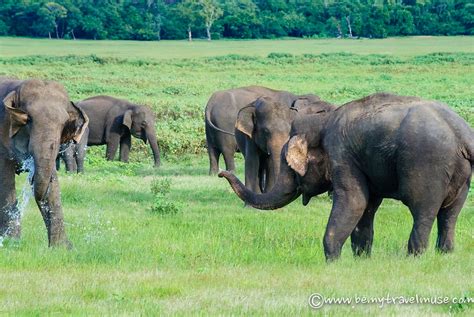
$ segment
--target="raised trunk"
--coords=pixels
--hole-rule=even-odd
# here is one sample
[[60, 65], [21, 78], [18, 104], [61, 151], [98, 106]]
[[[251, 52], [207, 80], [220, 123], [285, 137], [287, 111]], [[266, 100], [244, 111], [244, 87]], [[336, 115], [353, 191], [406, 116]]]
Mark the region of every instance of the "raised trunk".
[[156, 136], [156, 131], [152, 128], [151, 128], [147, 130], [147, 137], [151, 148], [153, 152], [154, 160], [154, 167], [159, 167], [161, 163], [160, 160], [160, 151]]
[[225, 177], [229, 182], [235, 192], [246, 204], [258, 209], [269, 210], [277, 209], [285, 206], [297, 198], [300, 194], [296, 185], [294, 172], [285, 164], [283, 164], [277, 182], [271, 191], [263, 194], [255, 194], [244, 186], [235, 175], [227, 171], [223, 171], [219, 173], [219, 177]]

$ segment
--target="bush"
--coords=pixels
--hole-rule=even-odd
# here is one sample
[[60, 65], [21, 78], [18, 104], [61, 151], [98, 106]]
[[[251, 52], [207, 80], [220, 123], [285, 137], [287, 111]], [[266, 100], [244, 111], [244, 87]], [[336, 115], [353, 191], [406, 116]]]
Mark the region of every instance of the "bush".
[[171, 180], [168, 178], [163, 178], [161, 179], [157, 178], [152, 181], [151, 186], [151, 191], [154, 196], [153, 204], [150, 210], [154, 213], [163, 215], [168, 214], [176, 214], [179, 210], [177, 206], [172, 202], [168, 200], [168, 195], [170, 191], [171, 187]]

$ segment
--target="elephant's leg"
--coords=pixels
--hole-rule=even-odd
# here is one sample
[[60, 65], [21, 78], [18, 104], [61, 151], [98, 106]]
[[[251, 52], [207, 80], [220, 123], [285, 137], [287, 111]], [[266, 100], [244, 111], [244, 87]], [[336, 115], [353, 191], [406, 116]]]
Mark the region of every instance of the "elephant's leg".
[[423, 253], [428, 246], [429, 241], [429, 237], [437, 212], [440, 208], [441, 203], [434, 201], [427, 203], [422, 201], [418, 203], [409, 206], [411, 212], [414, 220], [413, 226], [408, 243], [408, 253], [413, 255], [417, 255]]
[[67, 238], [64, 226], [64, 218], [60, 198], [60, 193], [58, 180], [56, 171], [53, 170], [46, 193], [46, 197], [39, 198], [35, 187], [35, 195], [36, 201], [42, 215], [45, 225], [47, 229], [49, 245], [51, 247], [63, 245], [69, 247], [73, 246]]
[[224, 150], [223, 154], [226, 167], [226, 171], [227, 170], [233, 173], [235, 172], [235, 163], [234, 158], [235, 150], [227, 149], [225, 150]]
[[5, 159], [0, 159], [0, 236], [7, 236], [17, 238], [19, 238], [21, 234], [20, 213], [17, 206], [15, 187], [15, 162]]
[[84, 163], [86, 152], [86, 145], [85, 145], [81, 143], [76, 145], [76, 153], [75, 151], [76, 157], [77, 173], [83, 173], [84, 171]]
[[219, 171], [219, 158], [221, 153], [217, 148], [213, 141], [212, 140], [213, 138], [211, 134], [213, 133], [209, 131], [209, 128], [206, 122], [206, 142], [210, 165], [209, 171], [209, 175], [216, 175]]
[[437, 216], [438, 234], [436, 245], [437, 250], [441, 252], [451, 252], [454, 248], [454, 238], [456, 221], [458, 216], [467, 197], [469, 190], [469, 183], [464, 186], [457, 199], [449, 206], [445, 208], [441, 208]]
[[77, 166], [75, 156], [75, 150], [76, 146], [73, 144], [68, 144], [68, 147], [64, 149], [62, 155], [65, 161], [66, 168], [66, 172], [73, 173], [77, 172]]
[[226, 167], [226, 170], [231, 172], [233, 173], [235, 172], [235, 168], [234, 155], [237, 149], [237, 144], [236, 140], [234, 136], [227, 135], [223, 135], [222, 132], [219, 138], [218, 146], [223, 154]]
[[364, 213], [351, 235], [351, 244], [353, 252], [355, 256], [360, 256], [363, 254], [370, 256], [373, 240], [374, 231], [373, 228], [373, 223], [375, 214], [383, 199], [376, 197], [377, 198], [370, 197], [368, 205], [364, 212]]
[[120, 160], [123, 162], [128, 162], [129, 160], [129, 154], [131, 147], [131, 136], [130, 134], [126, 134], [120, 138]]
[[359, 222], [364, 213], [368, 205], [369, 197], [368, 190], [365, 178], [362, 173], [350, 167], [340, 167], [340, 171], [333, 181], [334, 186], [333, 203], [324, 238], [324, 247], [326, 258], [329, 261], [336, 259], [340, 256], [341, 250], [344, 243]]
[[210, 165], [209, 174], [210, 175], [212, 176], [217, 174], [219, 171], [219, 158], [221, 153], [213, 146], [208, 144], [207, 150], [208, 152]]
[[107, 147], [106, 152], [106, 156], [107, 160], [114, 160], [120, 141], [120, 135], [116, 133], [111, 133], [108, 138], [106, 143]]

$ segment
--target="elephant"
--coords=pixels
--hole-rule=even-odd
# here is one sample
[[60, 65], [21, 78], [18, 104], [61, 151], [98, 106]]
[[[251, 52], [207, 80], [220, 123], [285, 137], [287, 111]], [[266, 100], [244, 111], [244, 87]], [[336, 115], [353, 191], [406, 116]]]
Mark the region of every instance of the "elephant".
[[388, 198], [399, 200], [409, 208], [413, 218], [413, 225], [408, 244], [408, 254], [415, 255], [422, 253], [427, 247], [431, 229], [436, 217], [438, 226], [437, 251], [450, 252], [454, 247], [454, 234], [456, 221], [468, 194], [474, 166], [474, 131], [468, 124], [445, 104], [413, 97], [400, 96], [387, 93], [377, 93], [341, 106], [335, 111], [302, 117], [294, 121], [289, 140], [282, 149], [279, 179], [271, 191], [263, 194], [256, 194], [247, 189], [233, 174], [224, 171], [218, 175], [227, 179], [238, 196], [248, 204], [258, 209], [276, 209], [288, 204], [302, 194], [306, 206], [312, 197], [332, 190], [333, 203], [323, 241], [325, 256], [328, 261], [339, 258], [344, 241], [351, 235], [351, 244], [354, 255], [370, 255], [374, 233], [373, 224], [375, 214], [383, 199]]
[[288, 141], [293, 120], [297, 117], [315, 113], [331, 111], [336, 109], [335, 105], [319, 100], [309, 102], [308, 99], [302, 98], [296, 99], [291, 107], [275, 101], [268, 97], [261, 97], [238, 112], [235, 128], [235, 135], [239, 149], [245, 158], [245, 186], [256, 193], [265, 192], [272, 188], [277, 178], [280, 167], [280, 154], [284, 144]]
[[318, 96], [311, 94], [299, 96], [293, 94], [289, 92], [276, 90], [260, 86], [249, 86], [214, 92], [208, 102], [205, 111], [205, 120], [206, 142], [210, 163], [209, 175], [215, 175], [219, 170], [219, 158], [222, 153], [225, 161], [226, 170], [235, 171], [234, 154], [238, 149], [234, 131], [237, 115], [240, 110], [254, 101], [261, 96], [265, 96], [290, 107], [297, 98], [304, 98], [313, 101], [320, 100]]
[[28, 80], [18, 80], [2, 77], [0, 81], [0, 99], [2, 103], [0, 111], [0, 235], [19, 239], [21, 234], [20, 212], [16, 198], [15, 183], [15, 172], [19, 172], [18, 165], [26, 159], [31, 157], [34, 162], [34, 173], [32, 181], [34, 196], [46, 226], [49, 246], [72, 246], [65, 232], [58, 179], [55, 168], [55, 161], [61, 143], [79, 140], [88, 124], [88, 116], [71, 102], [63, 85], [57, 82], [32, 79]]
[[78, 102], [78, 106], [89, 116], [90, 120], [89, 125], [88, 146], [102, 145], [106, 144], [106, 159], [113, 160], [120, 144], [120, 160], [128, 163], [131, 146], [131, 136], [141, 139], [146, 143], [148, 141], [153, 152], [154, 160], [154, 167], [160, 167], [160, 151], [156, 136], [155, 125], [155, 118], [153, 112], [148, 107], [131, 103], [129, 101], [108, 96], [94, 96]]
[[76, 143], [70, 142], [65, 144], [61, 144], [58, 158], [57, 159], [57, 170], [61, 169], [60, 168], [60, 160], [62, 159], [65, 164], [66, 172], [71, 173], [84, 173], [84, 162], [87, 146], [89, 132], [89, 128], [86, 128], [80, 140]]

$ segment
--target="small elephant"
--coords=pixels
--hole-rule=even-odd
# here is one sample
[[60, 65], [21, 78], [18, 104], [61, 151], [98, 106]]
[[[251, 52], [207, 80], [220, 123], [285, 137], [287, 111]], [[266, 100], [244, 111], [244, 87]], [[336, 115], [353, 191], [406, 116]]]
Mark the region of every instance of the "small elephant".
[[284, 144], [288, 141], [293, 120], [298, 117], [310, 114], [332, 111], [336, 109], [335, 105], [319, 100], [316, 101], [305, 98], [299, 98], [294, 101], [291, 107], [275, 101], [268, 97], [261, 97], [249, 105], [241, 109], [238, 114], [235, 127], [235, 134], [238, 146], [245, 159], [245, 184], [247, 188], [257, 193], [269, 191], [273, 186], [277, 178], [280, 168], [280, 154]]
[[138, 138], [149, 144], [153, 152], [155, 168], [160, 166], [160, 151], [156, 136], [155, 125], [155, 118], [150, 108], [140, 105], [133, 104], [128, 101], [108, 96], [96, 96], [80, 101], [77, 105], [90, 117], [89, 127], [88, 146], [102, 145], [106, 144], [106, 159], [113, 160], [120, 144], [120, 160], [128, 163], [131, 146], [131, 136]]
[[299, 96], [293, 94], [289, 92], [276, 90], [260, 86], [250, 86], [220, 91], [213, 93], [208, 102], [205, 111], [205, 121], [206, 141], [210, 164], [209, 174], [213, 175], [217, 174], [219, 167], [219, 158], [221, 154], [224, 156], [226, 170], [235, 171], [234, 154], [238, 149], [234, 131], [237, 115], [240, 110], [260, 97], [265, 96], [290, 107], [297, 98], [304, 97], [312, 101], [318, 101], [319, 97], [311, 94]]
[[81, 138], [78, 143], [70, 142], [65, 144], [61, 144], [60, 149], [59, 155], [57, 159], [57, 171], [60, 167], [60, 160], [62, 159], [65, 164], [66, 172], [71, 173], [84, 173], [84, 163], [87, 146], [89, 132], [89, 128], [86, 128]]
[[305, 206], [313, 196], [333, 190], [333, 205], [324, 237], [324, 249], [327, 260], [337, 259], [340, 255], [342, 246], [350, 234], [354, 255], [370, 254], [374, 232], [373, 223], [375, 214], [383, 199], [388, 198], [400, 200], [409, 207], [414, 221], [408, 244], [408, 252], [415, 255], [421, 253], [427, 248], [431, 229], [436, 217], [438, 225], [437, 249], [442, 252], [448, 252], [454, 249], [454, 232], [457, 218], [467, 197], [474, 167], [474, 131], [467, 123], [446, 105], [435, 101], [428, 101], [413, 97], [406, 97], [383, 93], [379, 93], [345, 104], [334, 111], [302, 117], [294, 121], [290, 138], [281, 152], [282, 163], [278, 180], [272, 190], [263, 194], [256, 194], [247, 189], [232, 173], [222, 172], [218, 175], [227, 178], [237, 195], [248, 204], [258, 209], [276, 209], [288, 204], [302, 194]]
[[65, 89], [61, 84], [53, 81], [33, 80], [18, 80], [2, 77], [0, 81], [0, 98], [1, 102], [0, 110], [0, 235], [19, 238], [21, 233], [20, 214], [16, 198], [15, 183], [15, 173], [20, 171], [16, 167], [26, 159], [32, 157], [34, 162], [34, 174], [32, 180], [35, 199], [45, 223], [47, 231], [49, 246], [70, 245], [65, 232], [58, 179], [55, 168], [55, 161], [61, 144], [73, 140], [77, 142], [81, 137], [88, 124], [88, 119], [84, 112], [71, 102]]

